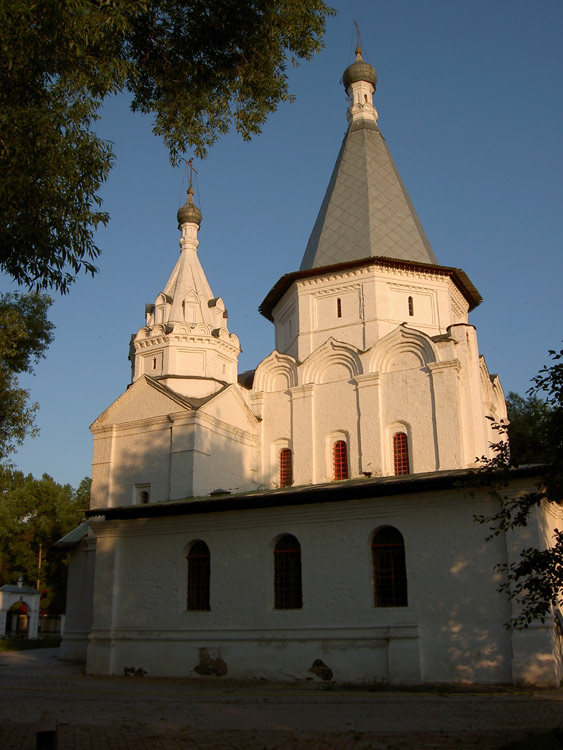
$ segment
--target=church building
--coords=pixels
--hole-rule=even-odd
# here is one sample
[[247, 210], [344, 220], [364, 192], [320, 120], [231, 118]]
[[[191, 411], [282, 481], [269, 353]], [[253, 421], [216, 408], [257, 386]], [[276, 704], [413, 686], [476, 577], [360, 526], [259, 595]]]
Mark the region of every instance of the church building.
[[[342, 81], [349, 97], [348, 128], [299, 270], [286, 273], [265, 296], [259, 312], [275, 325], [275, 349], [251, 372], [238, 373], [239, 338], [229, 330], [226, 304], [209, 287], [198, 253], [201, 212], [194, 203], [191, 183], [186, 203], [179, 209], [180, 255], [165, 287], [146, 308], [141, 327], [131, 340], [132, 383], [93, 423], [94, 447], [90, 523], [72, 543], [67, 620], [61, 656], [86, 659], [89, 674], [120, 674], [132, 670], [155, 676], [197, 676], [396, 683], [455, 682], [559, 684], [562, 675], [560, 635], [553, 622], [533, 623], [525, 632], [506, 629], [515, 605], [497, 589], [502, 580], [494, 565], [515, 560], [522, 546], [544, 546], [560, 520], [551, 506], [536, 515], [526, 529], [485, 542], [486, 530], [474, 521], [475, 514], [491, 515], [497, 508], [484, 487], [470, 487], [479, 456], [491, 456], [492, 422], [507, 419], [504, 396], [498, 377], [489, 373], [468, 315], [482, 300], [466, 274], [437, 260], [380, 131], [373, 99], [378, 76], [359, 48]], [[509, 493], [523, 493], [538, 481], [533, 468], [516, 469]]]

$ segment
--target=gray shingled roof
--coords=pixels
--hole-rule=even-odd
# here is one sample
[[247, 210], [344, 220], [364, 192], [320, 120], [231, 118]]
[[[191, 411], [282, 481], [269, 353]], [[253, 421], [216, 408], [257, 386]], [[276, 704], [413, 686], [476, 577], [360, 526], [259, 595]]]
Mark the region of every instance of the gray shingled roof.
[[382, 257], [434, 264], [438, 263], [382, 135], [373, 121], [361, 120], [351, 122], [344, 139], [325, 196], [302, 261], [301, 270], [319, 267], [371, 257]]

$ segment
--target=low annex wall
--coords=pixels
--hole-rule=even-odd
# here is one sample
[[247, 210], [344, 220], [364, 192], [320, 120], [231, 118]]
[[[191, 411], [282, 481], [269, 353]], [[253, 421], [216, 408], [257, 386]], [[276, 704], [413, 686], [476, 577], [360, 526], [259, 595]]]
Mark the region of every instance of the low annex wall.
[[[497, 591], [499, 578], [493, 567], [506, 555], [503, 539], [486, 543], [484, 529], [473, 521], [474, 514], [492, 511], [487, 497], [468, 499], [458, 490], [364, 500], [180, 516], [92, 522], [97, 544], [93, 624], [88, 651], [88, 672], [119, 675], [129, 668], [160, 676], [191, 676], [213, 673], [239, 677], [266, 677], [270, 679], [304, 679], [331, 674], [332, 679], [348, 681], [512, 683], [513, 679], [512, 635], [504, 626], [511, 614], [509, 601]], [[378, 607], [374, 604], [371, 542], [375, 530], [385, 525], [397, 528], [404, 537], [409, 604], [404, 607]], [[282, 534], [294, 534], [301, 546], [303, 607], [284, 611], [274, 608], [274, 546]], [[187, 551], [194, 540], [203, 540], [210, 550], [211, 592], [210, 611], [187, 611]], [[517, 646], [529, 661], [548, 649], [544, 640], [552, 638], [549, 633], [533, 643], [533, 653], [525, 644]]]

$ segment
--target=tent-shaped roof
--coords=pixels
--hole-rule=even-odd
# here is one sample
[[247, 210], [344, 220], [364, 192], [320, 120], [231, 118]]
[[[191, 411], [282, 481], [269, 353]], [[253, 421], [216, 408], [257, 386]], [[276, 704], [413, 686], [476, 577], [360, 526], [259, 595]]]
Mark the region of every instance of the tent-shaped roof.
[[373, 76], [354, 76], [348, 86], [351, 106], [348, 111], [349, 124], [321, 207], [304, 255], [300, 270], [315, 268], [372, 257], [382, 257], [422, 263], [437, 264], [437, 260], [377, 124], [377, 112], [370, 99], [374, 91], [375, 70], [361, 59], [361, 50], [356, 61], [348, 70], [359, 64], [362, 70], [373, 70]]

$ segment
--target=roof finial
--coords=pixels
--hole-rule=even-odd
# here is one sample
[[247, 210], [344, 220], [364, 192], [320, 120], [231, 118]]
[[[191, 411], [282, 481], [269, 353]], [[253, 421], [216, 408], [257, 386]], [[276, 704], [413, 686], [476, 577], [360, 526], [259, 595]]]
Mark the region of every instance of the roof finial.
[[355, 52], [356, 56], [356, 61], [362, 60], [361, 36], [358, 23], [354, 18], [353, 24], [354, 23], [356, 29], [357, 43]]
[[193, 157], [188, 160], [189, 161], [184, 160], [186, 164], [190, 169], [190, 175], [189, 186], [187, 192], [187, 201], [178, 211], [177, 215], [179, 229], [182, 224], [188, 222], [200, 225], [202, 216], [199, 208], [194, 204], [193, 199], [194, 190], [193, 187], [193, 173], [197, 174], [197, 170], [193, 167]]
[[191, 157], [186, 163], [187, 165], [190, 169], [190, 173], [189, 190], [191, 187], [192, 191], [192, 195], [193, 193], [193, 188], [192, 183], [193, 173], [197, 174], [198, 173], [195, 169], [193, 165], [193, 157]]

